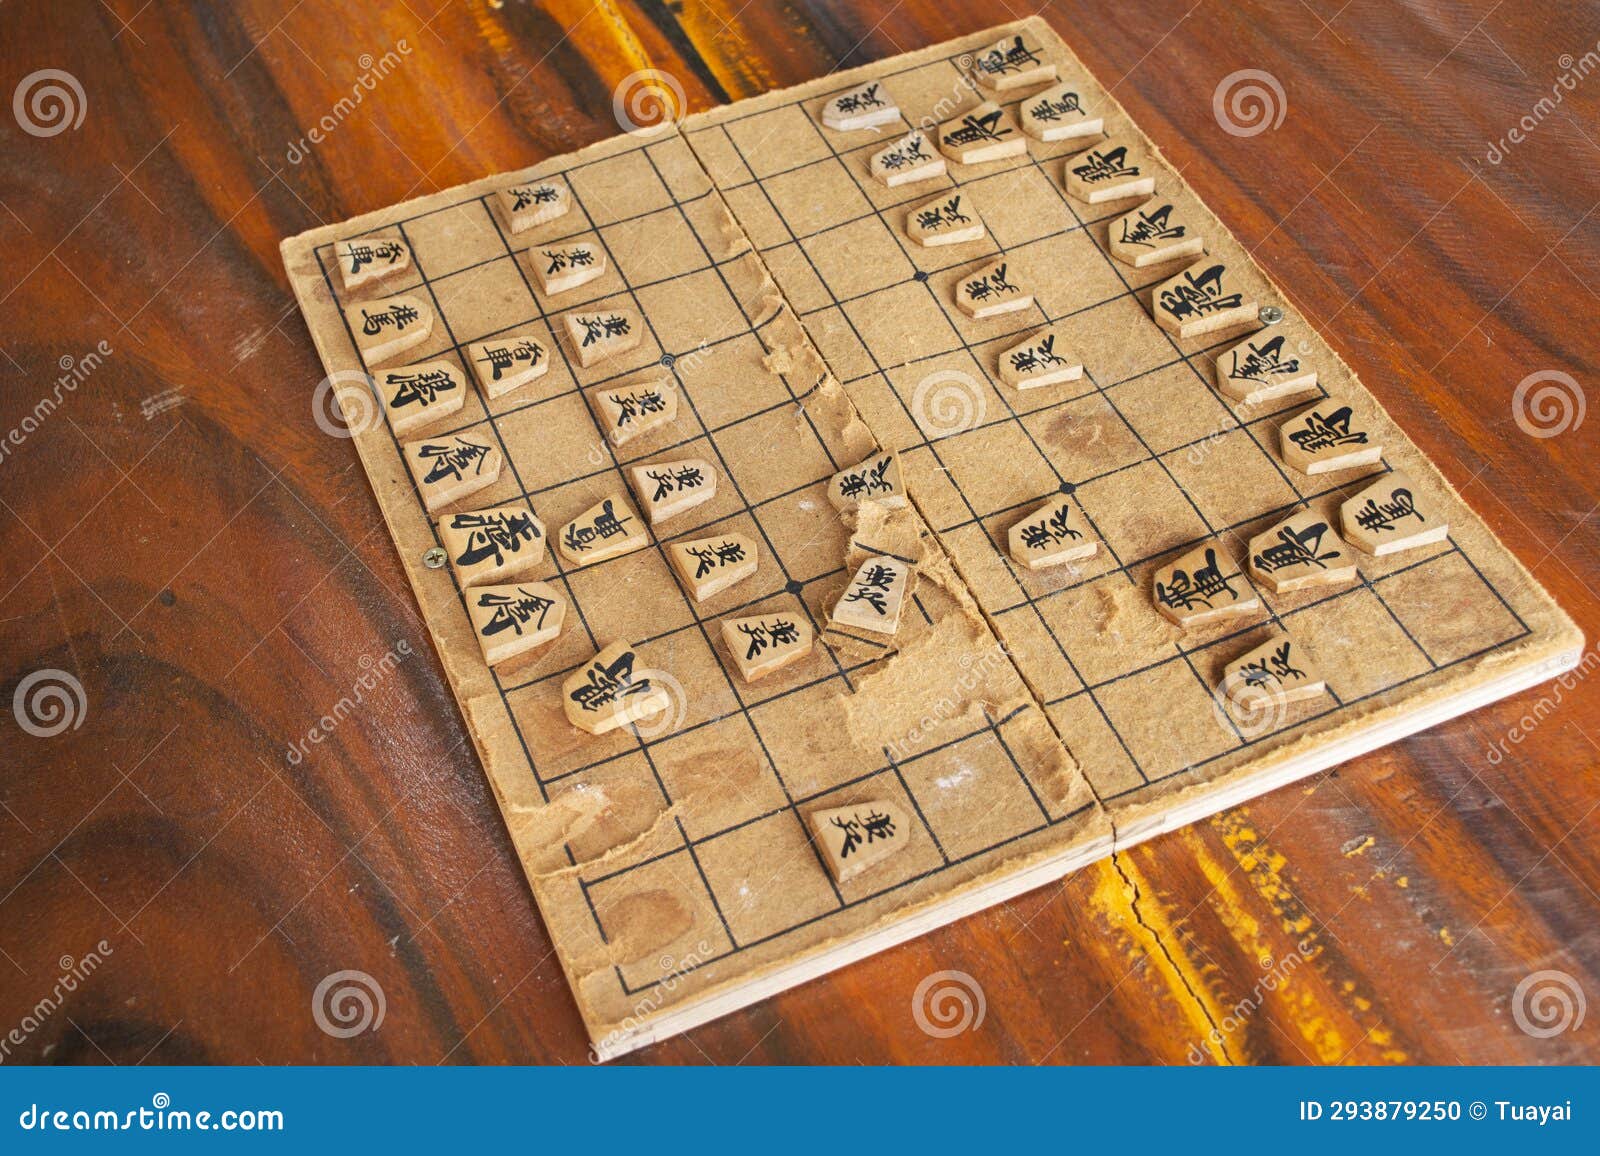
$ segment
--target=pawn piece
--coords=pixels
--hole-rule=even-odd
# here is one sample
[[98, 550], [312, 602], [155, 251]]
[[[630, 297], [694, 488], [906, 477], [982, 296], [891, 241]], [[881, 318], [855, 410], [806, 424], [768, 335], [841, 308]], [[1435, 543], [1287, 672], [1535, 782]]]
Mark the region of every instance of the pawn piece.
[[1090, 115], [1082, 106], [1079, 95], [1069, 83], [1060, 83], [1021, 101], [1019, 108], [1019, 118], [1023, 131], [1040, 141], [1050, 142], [1100, 134], [1103, 130], [1103, 117]]
[[755, 573], [759, 564], [758, 550], [753, 542], [737, 533], [673, 543], [668, 548], [668, 556], [686, 586], [690, 588], [697, 603], [703, 602]]
[[867, 502], [876, 502], [889, 507], [905, 507], [907, 500], [897, 455], [893, 453], [880, 453], [832, 476], [829, 483], [828, 494], [833, 506], [842, 512], [852, 510]]
[[713, 498], [716, 492], [717, 476], [714, 468], [704, 460], [690, 458], [631, 467], [630, 475], [633, 488], [652, 527]]
[[934, 199], [912, 209], [907, 217], [907, 235], [925, 248], [962, 243], [983, 238], [986, 231], [982, 220], [973, 209], [965, 205], [963, 195], [957, 191]]
[[808, 817], [817, 844], [835, 880], [843, 883], [858, 876], [875, 864], [903, 849], [909, 842], [911, 829], [903, 812], [893, 804], [882, 800], [874, 800], [854, 806], [813, 811]]
[[[1056, 330], [1044, 330], [1031, 335], [1022, 342], [1002, 353], [999, 363], [999, 370], [1002, 380], [1019, 390], [1043, 387], [1082, 378], [1083, 364], [1075, 357], [1065, 355], [1065, 343]], [[1057, 350], [1058, 343], [1062, 346], [1062, 351]]]
[[518, 506], [505, 506], [446, 515], [438, 522], [439, 535], [459, 584], [464, 588], [511, 581], [526, 575], [544, 558], [546, 539], [544, 524], [531, 512]]
[[1181, 339], [1257, 321], [1259, 310], [1253, 291], [1246, 289], [1224, 263], [1218, 261], [1200, 261], [1157, 286], [1152, 293], [1152, 309], [1156, 322]]
[[658, 680], [651, 677], [655, 672], [638, 667], [637, 655], [630, 643], [618, 641], [604, 648], [587, 664], [564, 680], [562, 686], [562, 704], [569, 722], [579, 729], [595, 736], [658, 713], [672, 705], [672, 695]]
[[1017, 131], [1006, 112], [991, 100], [960, 116], [939, 126], [940, 151], [949, 159], [965, 165], [973, 165], [1027, 154], [1026, 138]]
[[956, 285], [955, 296], [956, 304], [973, 319], [980, 319], [1029, 308], [1033, 303], [1033, 294], [1024, 290], [1010, 278], [1007, 260], [1002, 260], [963, 277]]
[[871, 632], [892, 635], [896, 632], [901, 609], [909, 584], [909, 568], [905, 562], [889, 556], [874, 556], [863, 562], [830, 613], [830, 620], [836, 625], [853, 627]]
[[558, 295], [596, 279], [605, 272], [607, 265], [604, 251], [596, 244], [587, 240], [533, 248], [528, 251], [528, 258], [545, 296]]
[[409, 244], [395, 237], [373, 235], [356, 238], [341, 242], [335, 246], [343, 287], [347, 290], [355, 290], [367, 285], [391, 278], [411, 268], [412, 256]]
[[1296, 415], [1280, 427], [1280, 445], [1285, 462], [1300, 472], [1311, 475], [1372, 465], [1381, 460], [1383, 447], [1357, 421], [1350, 406], [1333, 397], [1326, 397], [1316, 405]]
[[474, 588], [465, 592], [468, 613], [488, 666], [495, 666], [558, 637], [563, 624], [566, 606], [565, 599], [550, 585], [540, 581], [522, 584], [496, 585]]
[[547, 178], [513, 185], [499, 191], [497, 195], [510, 230], [514, 234], [558, 218], [569, 210], [571, 201], [569, 190], [561, 180]]
[[1153, 595], [1158, 611], [1178, 626], [1188, 628], [1226, 618], [1251, 614], [1262, 609], [1259, 596], [1249, 581], [1229, 560], [1225, 549], [1217, 539], [1210, 539], [1157, 570], [1153, 577]]
[[1096, 146], [1067, 160], [1065, 164], [1065, 187], [1069, 195], [1090, 204], [1150, 195], [1155, 191], [1155, 176], [1142, 171], [1138, 164], [1130, 162], [1127, 147], [1109, 138]]
[[1318, 381], [1317, 371], [1312, 365], [1292, 353], [1285, 354], [1285, 337], [1282, 333], [1269, 337], [1262, 333], [1257, 333], [1223, 352], [1216, 361], [1216, 377], [1219, 388], [1224, 395], [1241, 404], [1256, 405], [1316, 388]]
[[1099, 544], [1074, 525], [1087, 526], [1081, 511], [1075, 511], [1069, 499], [1058, 495], [1050, 499], [1012, 527], [1009, 533], [1009, 547], [1012, 558], [1033, 571], [1088, 558], [1096, 553]]
[[1367, 554], [1381, 556], [1437, 543], [1448, 538], [1449, 526], [1438, 511], [1425, 501], [1419, 506], [1416, 499], [1417, 487], [1406, 474], [1396, 471], [1388, 474], [1341, 504], [1340, 513], [1344, 536], [1353, 545]]
[[498, 480], [503, 460], [501, 451], [491, 438], [472, 433], [432, 439], [424, 438], [402, 444], [402, 452], [429, 513], [434, 513], [491, 485]]
[[894, 122], [900, 117], [899, 108], [880, 81], [872, 81], [838, 94], [823, 105], [821, 115], [822, 124], [829, 129], [843, 132], [867, 129]]
[[549, 369], [550, 357], [543, 343], [530, 335], [512, 335], [470, 344], [468, 354], [481, 389], [487, 398], [496, 398], [544, 375]]
[[368, 303], [355, 303], [345, 308], [345, 317], [360, 355], [367, 366], [378, 365], [427, 340], [433, 329], [433, 311], [416, 296], [402, 294]]
[[643, 327], [637, 314], [628, 309], [617, 308], [594, 312], [575, 312], [566, 315], [565, 322], [571, 344], [582, 367], [587, 368], [603, 360], [633, 349], [640, 343]]
[[1355, 559], [1321, 515], [1312, 510], [1305, 510], [1252, 538], [1248, 546], [1248, 564], [1251, 575], [1275, 593], [1284, 593], [1313, 587], [1339, 585], [1355, 581], [1358, 575]]
[[621, 446], [675, 420], [678, 410], [678, 391], [670, 375], [664, 373], [600, 390], [593, 394], [607, 436], [614, 446]]
[[1000, 91], [1046, 83], [1056, 78], [1056, 66], [1044, 59], [1041, 45], [1020, 33], [1002, 39], [991, 48], [976, 55], [972, 63], [973, 74], [979, 83], [990, 90]]
[[628, 504], [625, 496], [618, 492], [604, 499], [564, 526], [557, 541], [562, 556], [574, 567], [581, 567], [633, 552], [648, 546], [649, 536], [642, 522]]
[[871, 156], [869, 163], [869, 172], [884, 185], [891, 188], [901, 185], [935, 179], [944, 175], [947, 167], [944, 157], [931, 149], [925, 132], [916, 130]]
[[721, 624], [722, 635], [744, 681], [751, 683], [811, 654], [814, 642], [814, 630], [804, 615], [787, 612], [776, 612], [769, 614], [723, 620]]
[[1326, 689], [1325, 681], [1307, 652], [1285, 634], [1278, 632], [1266, 642], [1227, 665], [1219, 688], [1228, 702], [1242, 713], [1253, 716], [1264, 704], [1282, 704], [1323, 695]]
[[462, 409], [466, 393], [465, 382], [459, 370], [451, 363], [441, 360], [396, 367], [380, 371], [374, 377], [390, 425], [396, 437], [404, 437], [417, 430], [432, 425]]
[[1183, 214], [1174, 216], [1174, 205], [1168, 203], [1157, 206], [1152, 202], [1133, 210], [1111, 223], [1108, 233], [1110, 252], [1125, 264], [1140, 268], [1183, 258], [1201, 257], [1205, 250], [1204, 239]]

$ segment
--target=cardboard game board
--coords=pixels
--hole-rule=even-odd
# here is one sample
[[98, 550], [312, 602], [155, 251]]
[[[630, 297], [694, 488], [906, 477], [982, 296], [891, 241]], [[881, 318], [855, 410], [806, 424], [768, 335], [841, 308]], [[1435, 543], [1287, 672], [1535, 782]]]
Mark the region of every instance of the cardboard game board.
[[[290, 277], [600, 1057], [619, 1055], [1049, 881], [1097, 858], [1554, 675], [1576, 661], [1582, 637], [1045, 23], [1033, 19], [770, 94], [298, 236], [282, 246]], [[441, 540], [400, 447], [367, 378], [343, 307], [409, 293], [434, 320], [427, 340], [384, 366], [442, 360], [468, 384], [462, 409], [424, 430], [431, 442], [465, 439], [504, 459], [497, 481], [448, 510], [517, 506], [536, 516], [552, 544], [535, 573], [567, 606], [560, 635], [512, 664], [487, 667], [453, 569], [423, 560]], [[1339, 504], [1395, 470], [1449, 534], [1394, 555], [1355, 552], [1355, 581], [1279, 594], [1258, 582], [1259, 610], [1185, 631], [1159, 612], [1151, 593], [1176, 558], [1215, 538], [1240, 568], [1253, 539], [1305, 508], [1338, 527]], [[1109, 161], [1154, 177], [1155, 194], [1091, 203], [1067, 193], [1068, 159], [1107, 142], [1100, 134], [1028, 145], [1023, 155], [949, 167], [938, 179], [890, 188], [870, 173], [871, 157], [918, 128], [957, 119], [994, 96], [1014, 121], [1050, 81], [993, 92], [969, 79], [996, 44], [1023, 37], [1018, 55], [1050, 64], [1125, 154]], [[1184, 338], [1151, 319], [1163, 290], [1196, 256], [1140, 266], [1111, 255], [1126, 213], [1169, 205], [1227, 271], [1229, 292], [1286, 314], [1269, 332], [1319, 372], [1315, 389], [1261, 404], [1235, 404], [1216, 387], [1215, 361], [1262, 325], [1254, 308], [1245, 324]], [[644, 550], [576, 568], [555, 545], [561, 526], [628, 487], [630, 465], [699, 458], [719, 479], [715, 498], [658, 527]], [[562, 710], [562, 684], [615, 641], [629, 641], [671, 701], [659, 714], [598, 736], [574, 728]], [[1314, 658], [1326, 691], [1244, 716], [1218, 688], [1230, 663], [1282, 634]], [[1278, 426], [1330, 397], [1382, 450], [1378, 462], [1308, 475], [1286, 464]], [[828, 869], [810, 815], [874, 801], [903, 817], [903, 849], [841, 882]], [[893, 636], [831, 626], [829, 613], [858, 566], [872, 556], [908, 563], [913, 584]], [[745, 683], [719, 626], [727, 618], [772, 614], [809, 625], [818, 642], [807, 658]], [[699, 603], [667, 557], [674, 543], [732, 533], [755, 545], [756, 574]], [[1062, 496], [1097, 551], [1065, 565], [1030, 570], [1009, 549], [1012, 526]], [[599, 394], [665, 376], [680, 398], [675, 419], [621, 445], [607, 437]], [[551, 357], [545, 375], [493, 398], [475, 384], [474, 342], [532, 335]], [[834, 509], [830, 477], [881, 451], [898, 452], [910, 505]], [[400, 277], [347, 290], [334, 263], [334, 242], [374, 235], [403, 239], [413, 263]], [[1048, 324], [1083, 367], [1081, 376], [1034, 389], [1006, 383], [1001, 362]], [[568, 316], [632, 311], [643, 323], [637, 347], [585, 368]], [[999, 260], [1034, 299], [1028, 309], [975, 319], [954, 304], [958, 288]], [[879, 81], [901, 112], [894, 122], [854, 132], [823, 127], [821, 105], [864, 82]], [[571, 188], [569, 213], [512, 233], [498, 190], [553, 175]], [[979, 239], [925, 248], [907, 233], [913, 210], [952, 194], [985, 226]], [[601, 276], [551, 297], [540, 285], [537, 250], [582, 241], [605, 257]]]

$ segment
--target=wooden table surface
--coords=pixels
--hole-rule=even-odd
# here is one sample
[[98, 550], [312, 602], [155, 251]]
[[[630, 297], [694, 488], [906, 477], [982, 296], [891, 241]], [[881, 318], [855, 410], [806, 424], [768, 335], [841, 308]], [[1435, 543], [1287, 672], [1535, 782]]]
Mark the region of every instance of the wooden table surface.
[[[308, 401], [323, 372], [288, 290], [277, 250], [282, 237], [614, 135], [613, 89], [639, 69], [664, 69], [695, 111], [1025, 15], [1005, 3], [640, 0], [169, 3], [11, 0], [0, 9], [1, 140], [0, 202], [0, 696], [66, 686], [69, 724], [53, 737], [49, 717], [0, 710], [0, 1059], [54, 1062], [585, 1062], [582, 1024], [350, 443], [320, 430]], [[1576, 677], [1512, 698], [1219, 816], [632, 1057], [639, 1062], [1544, 1062], [1600, 1060], [1600, 1013], [1564, 1025], [1600, 986], [1600, 680]], [[1442, 0], [1410, 5], [1095, 2], [1047, 4], [1044, 13], [1515, 552], [1594, 638], [1600, 415], [1576, 420], [1600, 352], [1592, 271], [1600, 262], [1600, 9]], [[1220, 131], [1212, 94], [1238, 69], [1270, 72], [1283, 89], [1283, 123], [1251, 137]], [[982, 991], [983, 1021], [947, 1039], [925, 1033], [911, 1013], [918, 982], [943, 969], [967, 973]], [[355, 971], [384, 1014], [354, 1035], [314, 1006], [319, 983]], [[392, 651], [400, 663], [298, 763], [285, 753]]]

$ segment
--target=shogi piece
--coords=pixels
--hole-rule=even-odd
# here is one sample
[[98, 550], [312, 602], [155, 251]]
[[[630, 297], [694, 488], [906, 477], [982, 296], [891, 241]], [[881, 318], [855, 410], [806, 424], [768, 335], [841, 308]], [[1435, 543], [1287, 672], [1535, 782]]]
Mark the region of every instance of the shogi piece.
[[593, 394], [607, 436], [614, 446], [621, 446], [656, 429], [671, 423], [676, 419], [679, 404], [677, 387], [669, 374], [661, 374], [601, 389]]
[[668, 547], [669, 558], [684, 582], [693, 593], [696, 602], [703, 602], [755, 573], [759, 563], [757, 547], [751, 540], [735, 533], [675, 543]]
[[581, 567], [633, 552], [648, 546], [650, 539], [644, 523], [629, 505], [625, 496], [620, 492], [605, 498], [563, 527], [557, 541], [560, 553], [573, 567]]
[[924, 247], [942, 246], [982, 239], [986, 231], [982, 220], [960, 192], [953, 192], [912, 208], [907, 219], [907, 235]]
[[563, 708], [571, 725], [590, 734], [599, 735], [658, 713], [671, 705], [672, 699], [669, 691], [639, 666], [637, 656], [631, 644], [619, 640], [604, 648], [587, 664], [564, 680], [562, 687]]
[[1218, 387], [1225, 396], [1244, 404], [1255, 405], [1317, 388], [1318, 378], [1316, 368], [1287, 348], [1285, 335], [1262, 331], [1227, 349], [1216, 360], [1216, 376]]
[[1065, 496], [1057, 496], [1046, 502], [1012, 527], [1009, 533], [1009, 549], [1014, 560], [1031, 570], [1042, 569], [1088, 558], [1096, 553], [1099, 543], [1089, 535], [1087, 522], [1082, 513]]
[[598, 244], [587, 240], [534, 247], [528, 251], [528, 259], [545, 295], [552, 296], [567, 292], [601, 276], [607, 268], [605, 253]]
[[630, 468], [631, 481], [641, 508], [653, 527], [716, 496], [717, 476], [714, 468], [704, 460], [692, 458], [637, 466]]
[[1026, 138], [1018, 131], [1008, 115], [998, 104], [989, 101], [962, 115], [939, 126], [940, 151], [948, 158], [960, 164], [974, 165], [1027, 154]]
[[481, 389], [487, 398], [498, 397], [542, 376], [548, 371], [550, 362], [549, 352], [541, 341], [529, 335], [513, 335], [471, 344], [467, 350]]
[[1313, 587], [1341, 585], [1355, 581], [1358, 575], [1355, 559], [1337, 534], [1320, 514], [1307, 509], [1249, 540], [1248, 562], [1251, 575], [1275, 593], [1285, 593]]
[[916, 130], [871, 156], [868, 171], [887, 188], [934, 179], [945, 175], [947, 165], [944, 157], [934, 149], [925, 132]]
[[431, 334], [433, 325], [433, 311], [416, 296], [403, 294], [372, 302], [352, 304], [344, 309], [347, 322], [364, 363], [369, 366], [378, 365], [427, 340]]
[[1167, 203], [1157, 205], [1152, 201], [1112, 221], [1108, 233], [1111, 254], [1126, 264], [1140, 268], [1184, 258], [1192, 259], [1203, 255], [1206, 247], [1194, 221], [1176, 211], [1174, 205]]
[[1130, 158], [1127, 147], [1109, 139], [1100, 144], [1067, 160], [1064, 169], [1066, 191], [1075, 198], [1090, 204], [1150, 195], [1155, 191], [1155, 177]]
[[336, 251], [343, 287], [347, 290], [355, 290], [396, 276], [412, 268], [412, 253], [406, 242], [396, 237], [374, 235], [350, 239], [336, 244]]
[[836, 881], [843, 883], [858, 876], [873, 866], [904, 848], [909, 842], [911, 829], [903, 812], [893, 804], [881, 799], [854, 806], [814, 811], [808, 817], [818, 847]]
[[1298, 644], [1281, 632], [1226, 666], [1221, 686], [1223, 693], [1241, 707], [1248, 707], [1251, 697], [1259, 694], [1284, 703], [1321, 696], [1326, 692], [1326, 683], [1309, 654]]
[[1380, 556], [1442, 542], [1449, 536], [1449, 526], [1438, 510], [1425, 500], [1418, 501], [1418, 489], [1408, 475], [1395, 470], [1341, 504], [1340, 514], [1344, 535], [1348, 542], [1367, 554]]
[[889, 556], [874, 556], [862, 563], [830, 613], [833, 624], [888, 635], [895, 633], [909, 583], [909, 567], [905, 562]]
[[547, 537], [543, 523], [528, 510], [518, 506], [506, 506], [488, 509], [448, 514], [438, 522], [439, 535], [459, 584], [464, 588], [502, 583], [525, 576], [544, 558]]
[[1009, 260], [1004, 259], [962, 277], [956, 284], [955, 299], [958, 306], [971, 318], [980, 319], [1029, 308], [1033, 303], [1033, 294], [1018, 284], [1010, 268]]
[[892, 123], [899, 119], [900, 112], [894, 100], [880, 81], [872, 81], [838, 94], [823, 105], [821, 115], [823, 125], [832, 130], [844, 132], [862, 130]]
[[721, 633], [744, 681], [751, 683], [809, 655], [813, 648], [815, 633], [805, 615], [788, 612], [777, 612], [770, 614], [722, 620]]
[[449, 361], [431, 361], [379, 371], [376, 375], [376, 384], [384, 405], [385, 412], [395, 436], [403, 437], [459, 412], [463, 407], [467, 387], [461, 372]]
[[1261, 609], [1260, 597], [1250, 582], [1231, 561], [1219, 540], [1211, 539], [1157, 570], [1153, 577], [1153, 598], [1158, 610], [1171, 621], [1185, 629], [1227, 618], [1252, 614]]
[[1083, 368], [1081, 361], [1066, 352], [1065, 342], [1057, 331], [1048, 329], [1032, 334], [1019, 344], [1008, 349], [1000, 356], [999, 373], [1007, 384], [1019, 390], [1043, 387], [1082, 378]]
[[1254, 294], [1246, 289], [1228, 266], [1218, 261], [1200, 261], [1157, 286], [1152, 295], [1152, 308], [1155, 320], [1164, 328], [1180, 337], [1185, 338], [1257, 321], [1259, 310]]
[[1348, 405], [1335, 398], [1329, 397], [1287, 421], [1280, 429], [1280, 445], [1285, 462], [1300, 472], [1310, 475], [1371, 465], [1381, 460], [1383, 447], [1362, 425]]
[[402, 444], [402, 452], [429, 513], [437, 512], [491, 485], [498, 480], [504, 458], [493, 436], [474, 432], [433, 439], [423, 438]]
[[865, 502], [877, 502], [890, 507], [903, 507], [908, 504], [897, 454], [885, 452], [878, 454], [832, 476], [828, 490], [830, 501], [841, 512], [853, 510]]
[[991, 48], [975, 55], [972, 64], [972, 73], [980, 85], [997, 92], [1047, 83], [1056, 79], [1056, 66], [1044, 58], [1041, 44], [1019, 34], [1004, 38]]
[[484, 586], [466, 590], [465, 597], [468, 613], [487, 665], [495, 666], [557, 638], [562, 628], [566, 607], [565, 600], [555, 588], [543, 581], [517, 584]]
[[582, 367], [586, 368], [638, 346], [642, 337], [643, 325], [637, 313], [629, 309], [617, 308], [591, 312], [574, 312], [566, 315], [565, 322], [572, 346]]
[[498, 196], [511, 233], [518, 233], [556, 219], [568, 212], [571, 204], [570, 192], [564, 182], [556, 179], [542, 179], [515, 184], [499, 191]]
[[1082, 105], [1079, 94], [1070, 83], [1060, 83], [1021, 101], [1018, 115], [1023, 131], [1037, 140], [1050, 142], [1100, 134], [1103, 130], [1103, 117], [1091, 115]]

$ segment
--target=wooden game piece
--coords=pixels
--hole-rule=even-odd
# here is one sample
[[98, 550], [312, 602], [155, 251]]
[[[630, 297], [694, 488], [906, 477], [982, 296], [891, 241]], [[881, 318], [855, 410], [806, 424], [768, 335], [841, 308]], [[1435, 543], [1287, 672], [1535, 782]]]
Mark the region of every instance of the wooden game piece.
[[869, 163], [869, 172], [887, 188], [939, 178], [944, 175], [947, 167], [945, 157], [931, 148], [926, 132], [916, 130], [871, 156]]
[[600, 735], [658, 713], [672, 705], [671, 693], [650, 677], [651, 671], [638, 669], [637, 654], [630, 643], [619, 641], [607, 646], [583, 667], [562, 682], [562, 702], [568, 721], [577, 728], [593, 735]]
[[550, 364], [549, 352], [541, 341], [529, 335], [509, 335], [504, 337], [473, 343], [468, 346], [468, 353], [481, 389], [486, 397], [494, 399], [546, 374]]
[[545, 296], [555, 296], [594, 280], [602, 275], [607, 267], [605, 253], [599, 245], [587, 240], [534, 247], [528, 251], [528, 258]]
[[830, 620], [836, 625], [853, 627], [875, 633], [893, 635], [896, 631], [901, 610], [909, 584], [909, 568], [905, 562], [887, 555], [866, 558], [830, 612]]
[[828, 492], [831, 503], [840, 511], [851, 511], [866, 502], [877, 502], [888, 507], [902, 507], [908, 504], [897, 455], [891, 452], [882, 452], [833, 475], [830, 480]]
[[633, 552], [648, 546], [650, 539], [643, 522], [629, 506], [625, 495], [619, 492], [604, 499], [564, 526], [557, 541], [560, 552], [572, 566], [581, 567]]
[[1081, 361], [1067, 354], [1061, 334], [1052, 328], [1034, 333], [1002, 353], [999, 362], [1000, 376], [1007, 384], [1019, 390], [1043, 387], [1082, 378], [1083, 368]]
[[1205, 252], [1204, 240], [1193, 223], [1184, 214], [1174, 215], [1174, 206], [1171, 202], [1158, 205], [1153, 201], [1132, 210], [1111, 223], [1108, 232], [1110, 252], [1125, 264], [1140, 268], [1184, 258], [1196, 258]]
[[425, 438], [403, 443], [402, 452], [429, 513], [434, 513], [497, 482], [502, 466], [503, 456], [492, 434], [474, 431], [435, 439]]
[[1418, 502], [1418, 488], [1405, 472], [1392, 471], [1341, 504], [1340, 513], [1344, 536], [1348, 542], [1367, 554], [1381, 556], [1445, 541], [1449, 534], [1449, 524], [1435, 507], [1425, 500]]
[[808, 817], [816, 842], [836, 882], [843, 883], [860, 875], [874, 865], [901, 850], [909, 843], [911, 829], [903, 812], [893, 804], [882, 800], [873, 800], [858, 805], [814, 811]]
[[909, 237], [924, 247], [942, 246], [982, 239], [986, 232], [984, 223], [960, 192], [952, 192], [915, 207], [908, 213], [906, 230]]
[[1304, 510], [1250, 539], [1247, 556], [1250, 574], [1277, 594], [1321, 586], [1340, 585], [1355, 581], [1358, 575], [1355, 559], [1324, 518], [1313, 510]]
[[530, 511], [519, 506], [504, 506], [445, 515], [438, 523], [439, 535], [459, 584], [462, 588], [502, 583], [524, 577], [543, 559], [546, 547], [544, 524]]
[[1381, 460], [1383, 446], [1362, 427], [1350, 406], [1333, 397], [1326, 397], [1315, 405], [1293, 417], [1280, 427], [1280, 446], [1285, 463], [1301, 472], [1310, 475], [1371, 465]]
[[620, 446], [674, 421], [678, 411], [678, 390], [670, 374], [661, 371], [655, 375], [601, 389], [592, 393], [608, 439], [616, 446]]
[[991, 48], [976, 55], [972, 63], [973, 75], [982, 86], [998, 92], [1046, 83], [1056, 78], [1056, 66], [1044, 59], [1041, 45], [1020, 33], [1002, 39]]
[[721, 626], [722, 635], [744, 681], [752, 683], [810, 654], [814, 643], [814, 630], [804, 615], [787, 612], [775, 612], [768, 614], [722, 620]]
[[631, 480], [640, 505], [651, 525], [655, 526], [714, 497], [717, 486], [716, 470], [704, 460], [691, 458], [635, 466], [630, 469]]
[[510, 231], [514, 234], [561, 217], [569, 210], [571, 202], [570, 192], [564, 182], [552, 177], [512, 185], [497, 192]]
[[1271, 638], [1226, 666], [1220, 688], [1228, 699], [1242, 708], [1249, 709], [1254, 696], [1264, 695], [1274, 701], [1285, 703], [1321, 696], [1326, 692], [1326, 684], [1315, 663], [1305, 649], [1279, 631]]
[[390, 426], [397, 437], [403, 437], [459, 412], [464, 404], [467, 389], [461, 373], [451, 362], [436, 360], [377, 371], [375, 380]]
[[1155, 189], [1155, 178], [1130, 161], [1127, 147], [1109, 138], [1099, 144], [1067, 160], [1064, 169], [1066, 191], [1077, 199], [1091, 204], [1151, 195]]
[[560, 634], [567, 603], [554, 587], [541, 581], [528, 583], [484, 586], [467, 590], [464, 595], [470, 619], [488, 666], [495, 666], [552, 640]]
[[409, 245], [399, 237], [370, 235], [339, 242], [335, 247], [343, 286], [347, 290], [355, 290], [367, 285], [391, 278], [410, 269], [413, 262]]
[[1219, 390], [1234, 401], [1249, 405], [1256, 405], [1316, 388], [1318, 381], [1317, 369], [1291, 351], [1287, 352], [1285, 334], [1270, 335], [1264, 329], [1221, 353], [1217, 359], [1215, 373]]
[[1260, 598], [1248, 579], [1234, 566], [1220, 540], [1210, 539], [1157, 570], [1153, 576], [1153, 596], [1157, 609], [1172, 622], [1185, 629], [1226, 618], [1251, 614], [1261, 609]]
[[1156, 287], [1152, 295], [1152, 309], [1155, 320], [1164, 328], [1183, 339], [1213, 331], [1258, 321], [1259, 307], [1253, 293], [1244, 287], [1223, 262], [1206, 260], [1194, 264]]
[[863, 130], [895, 122], [900, 118], [899, 109], [883, 84], [878, 81], [871, 81], [836, 95], [824, 104], [821, 111], [821, 119], [824, 126], [830, 129], [843, 132]]
[[417, 297], [409, 294], [402, 294], [371, 302], [355, 303], [346, 307], [344, 313], [359, 353], [367, 367], [378, 365], [427, 340], [433, 329], [433, 311]]
[[1050, 142], [1100, 134], [1103, 130], [1103, 117], [1090, 115], [1082, 106], [1079, 94], [1071, 83], [1060, 83], [1024, 99], [1019, 105], [1019, 121], [1024, 132], [1040, 141]]
[[697, 603], [705, 601], [755, 573], [758, 568], [759, 557], [756, 545], [746, 537], [736, 534], [727, 534], [672, 543], [667, 550], [670, 560]]
[[1094, 538], [1088, 536], [1086, 519], [1065, 496], [1056, 495], [1011, 527], [1008, 540], [1011, 558], [1033, 571], [1088, 558], [1096, 553], [1098, 544]]
[[950, 159], [964, 165], [974, 165], [1027, 154], [1026, 139], [1015, 127], [1007, 113], [996, 103], [989, 101], [960, 116], [939, 126], [939, 144], [941, 152]]
[[1034, 299], [1032, 293], [1023, 289], [1011, 277], [1008, 260], [1003, 259], [962, 277], [956, 286], [955, 297], [957, 305], [972, 318], [981, 319], [1031, 307]]
[[566, 315], [565, 322], [571, 344], [582, 367], [587, 368], [603, 360], [633, 349], [641, 342], [643, 326], [636, 312], [623, 308], [609, 308], [598, 312], [574, 312]]

